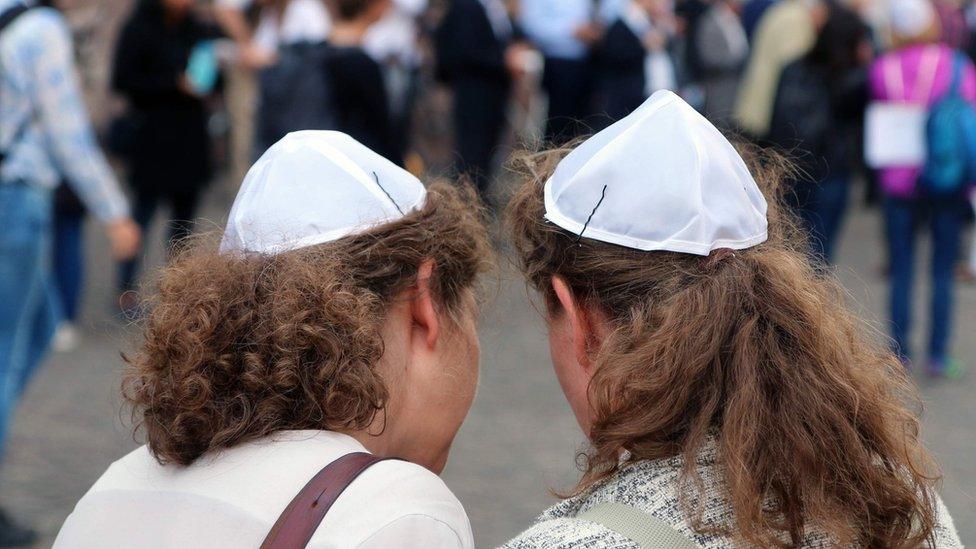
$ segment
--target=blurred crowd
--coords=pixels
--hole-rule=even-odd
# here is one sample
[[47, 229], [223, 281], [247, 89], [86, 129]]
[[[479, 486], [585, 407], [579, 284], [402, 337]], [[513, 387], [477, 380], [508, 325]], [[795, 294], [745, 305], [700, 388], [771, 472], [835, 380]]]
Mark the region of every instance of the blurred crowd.
[[[107, 144], [124, 162], [133, 197], [132, 219], [145, 230], [161, 203], [169, 206], [169, 242], [188, 235], [203, 189], [214, 174], [213, 140], [225, 129], [230, 180], [239, 182], [254, 159], [287, 132], [304, 129], [339, 129], [415, 173], [444, 167], [471, 180], [489, 202], [493, 183], [512, 143], [539, 142], [560, 145], [599, 130], [631, 112], [658, 89], [674, 90], [719, 126], [761, 146], [776, 146], [795, 162], [795, 177], [786, 184], [786, 198], [810, 236], [811, 254], [828, 265], [832, 260], [854, 182], [866, 181], [864, 196], [883, 210], [888, 254], [878, 262], [891, 281], [892, 334], [907, 363], [915, 236], [924, 225], [932, 229], [932, 332], [927, 356], [932, 372], [954, 371], [957, 365], [947, 356], [954, 280], [973, 278], [973, 265], [966, 265], [962, 236], [970, 212], [967, 181], [930, 193], [925, 163], [900, 136], [912, 135], [922, 142], [934, 138], [928, 111], [948, 95], [972, 102], [976, 95], [971, 54], [976, 52], [976, 4], [937, 0], [854, 1], [845, 4], [829, 0], [469, 0], [214, 0], [213, 5], [184, 0], [139, 0], [117, 40], [111, 87], [127, 100], [127, 109], [109, 125]], [[127, 315], [138, 316], [137, 257], [122, 263], [118, 277], [121, 306]], [[448, 89], [449, 105], [436, 104]], [[451, 123], [430, 123], [439, 114]]]
[[[12, 408], [58, 325], [58, 346], [72, 347], [84, 264], [82, 225], [86, 210], [103, 221], [119, 261], [117, 281], [122, 313], [133, 318], [141, 313], [136, 287], [144, 233], [165, 209], [170, 246], [191, 233], [204, 188], [221, 172], [237, 182], [260, 153], [291, 130], [336, 128], [415, 173], [445, 168], [470, 179], [488, 201], [506, 153], [516, 142], [566, 143], [614, 123], [659, 89], [674, 90], [720, 127], [762, 146], [779, 146], [797, 163], [785, 196], [810, 236], [811, 255], [826, 266], [832, 261], [853, 187], [882, 208], [887, 254], [878, 264], [891, 281], [890, 308], [893, 341], [907, 365], [913, 358], [908, 345], [916, 236], [927, 226], [932, 242], [931, 331], [924, 364], [933, 376], [956, 376], [961, 365], [949, 356], [954, 282], [976, 274], [976, 250], [966, 253], [962, 236], [971, 214], [970, 177], [939, 173], [902, 134], [915, 136], [949, 165], [957, 159], [943, 119], [967, 120], [976, 98], [976, 1], [937, 0], [489, 0], [136, 0], [117, 38], [111, 69], [111, 89], [125, 99], [125, 109], [108, 123], [99, 141], [122, 166], [129, 199], [104, 159], [82, 103], [67, 27], [54, 6], [24, 6], [17, 0], [0, 0], [0, 23], [9, 20], [0, 40], [0, 151], [0, 196], [0, 302], [7, 304], [0, 315], [0, 441]], [[0, 515], [0, 543], [30, 534]], [[450, 124], [431, 119], [431, 112], [449, 112]]]

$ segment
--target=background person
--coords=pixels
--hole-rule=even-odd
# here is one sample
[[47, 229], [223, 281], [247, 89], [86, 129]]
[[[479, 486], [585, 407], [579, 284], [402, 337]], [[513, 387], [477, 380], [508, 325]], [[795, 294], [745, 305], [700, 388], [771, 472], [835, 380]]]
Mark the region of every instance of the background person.
[[609, 124], [628, 115], [657, 89], [677, 89], [675, 63], [670, 51], [675, 37], [674, 13], [671, 4], [664, 0], [632, 0], [623, 6], [618, 16], [607, 28], [597, 50], [595, 61], [599, 72], [598, 95], [600, 116], [605, 116]]
[[[210, 140], [207, 128], [208, 113], [203, 94], [194, 89], [187, 70], [191, 54], [202, 41], [212, 35], [192, 12], [193, 0], [140, 0], [124, 27], [116, 47], [112, 84], [115, 90], [124, 96], [136, 125], [129, 165], [128, 177], [135, 194], [134, 218], [143, 230], [147, 231], [160, 205], [165, 202], [170, 208], [167, 238], [170, 246], [189, 235], [203, 189], [212, 176]], [[126, 315], [134, 314], [139, 299], [131, 290], [135, 288], [139, 259], [135, 258], [121, 264], [119, 270], [120, 305]]]
[[748, 0], [742, 4], [741, 15], [741, 20], [748, 39], [752, 41], [756, 30], [762, 18], [766, 11], [775, 4], [778, 0]]
[[737, 11], [739, 5], [729, 0], [715, 0], [699, 20], [694, 41], [689, 40], [687, 47], [692, 48], [697, 52], [695, 57], [698, 61], [698, 79], [704, 95], [704, 105], [702, 110], [708, 119], [720, 127], [731, 127], [733, 110], [742, 72], [749, 55], [749, 43]]
[[403, 165], [402, 153], [391, 113], [389, 95], [380, 65], [363, 49], [363, 40], [370, 26], [379, 21], [392, 6], [391, 0], [335, 0], [336, 12], [335, 22], [329, 40], [332, 47], [327, 59], [328, 77], [332, 90], [337, 129], [352, 136], [371, 149], [397, 164]]
[[772, 116], [773, 106], [781, 72], [785, 66], [806, 54], [814, 44], [817, 34], [827, 15], [827, 5], [821, 0], [780, 0], [764, 11], [753, 38], [751, 53], [736, 101], [733, 116], [736, 124], [752, 138], [762, 140], [767, 137]]
[[387, 547], [474, 548], [470, 528], [462, 506], [439, 477], [454, 438], [472, 403], [478, 378], [479, 349], [475, 325], [474, 284], [491, 256], [485, 229], [461, 189], [441, 183], [426, 190], [417, 179], [342, 133], [309, 131], [290, 134], [262, 156], [243, 183], [219, 249], [203, 240], [181, 253], [164, 271], [138, 353], [129, 359], [124, 395], [148, 443], [112, 465], [76, 507], [59, 534], [55, 547], [213, 547], [257, 547], [301, 488], [327, 464], [355, 451], [404, 460], [382, 462], [364, 472], [342, 495], [309, 542], [309, 547]]
[[332, 19], [324, 0], [214, 0], [214, 14], [224, 33], [232, 39], [236, 47], [225, 72], [226, 80], [224, 92], [230, 122], [232, 181], [240, 182], [255, 158], [255, 145], [259, 99], [258, 72], [275, 62], [278, 49], [283, 44], [326, 41], [331, 29]]
[[862, 166], [863, 116], [868, 100], [867, 69], [873, 55], [870, 30], [856, 13], [840, 6], [832, 6], [827, 20], [810, 52], [800, 59], [786, 66], [781, 76], [771, 121], [769, 139], [793, 157], [797, 165], [797, 175], [790, 183], [785, 195], [786, 202], [800, 217], [808, 234], [811, 251], [815, 257], [831, 263], [835, 256], [835, 247], [847, 205], [849, 190], [854, 176]]
[[595, 83], [595, 76], [591, 59], [591, 51], [602, 36], [596, 5], [592, 0], [520, 0], [519, 24], [532, 44], [541, 51], [544, 57], [544, 70], [542, 86], [548, 98], [548, 111], [546, 119], [545, 140], [551, 142], [565, 142], [588, 132], [587, 120], [593, 113], [592, 95]]
[[[964, 280], [968, 280], [972, 284], [976, 284], [976, 227], [971, 232], [971, 241], [967, 264], [965, 268]], [[972, 189], [970, 193], [970, 201], [974, 212], [976, 212], [976, 189]]]
[[[931, 230], [932, 254], [929, 265], [932, 275], [932, 290], [930, 302], [930, 329], [927, 353], [927, 372], [933, 376], [958, 376], [963, 365], [949, 356], [954, 296], [954, 270], [959, 251], [964, 212], [968, 206], [963, 186], [958, 193], [946, 196], [931, 196], [919, 183], [922, 165], [881, 168], [877, 175], [884, 198], [883, 204], [890, 271], [889, 306], [892, 336], [896, 350], [907, 365], [912, 357], [910, 342], [916, 242], [923, 220], [927, 220]], [[895, 49], [876, 59], [870, 69], [869, 82], [871, 99], [882, 102], [905, 102], [930, 108], [947, 93], [953, 80], [956, 63], [962, 63], [958, 92], [969, 104], [976, 104], [976, 68], [963, 54], [940, 42], [938, 23], [934, 8], [927, 0], [896, 0], [889, 8]]]
[[421, 82], [421, 72], [426, 60], [421, 41], [421, 30], [418, 22], [428, 9], [428, 0], [393, 0], [393, 5], [380, 20], [368, 28], [363, 38], [363, 46], [369, 55], [380, 64], [389, 97], [390, 112], [397, 148], [397, 156], [406, 159], [411, 145], [412, 120]]
[[456, 153], [455, 172], [471, 177], [483, 197], [487, 197], [494, 166], [492, 162], [507, 122], [513, 77], [519, 74], [519, 52], [524, 50], [517, 42], [516, 32], [505, 6], [501, 0], [455, 0], [451, 4], [436, 32], [438, 75], [451, 86], [453, 93], [453, 115]]
[[[88, 208], [103, 224], [117, 258], [131, 257], [138, 247], [139, 229], [128, 216], [128, 205], [97, 144], [84, 109], [74, 63], [70, 34], [63, 17], [53, 8], [35, 7], [14, 17], [11, 11], [24, 5], [14, 0], [0, 0], [0, 18], [8, 16], [8, 24], [0, 33], [0, 191], [0, 219], [5, 230], [0, 231], [0, 315], [0, 444], [5, 443], [18, 400], [44, 356], [59, 319], [52, 285], [53, 192], [63, 177], [67, 179]], [[29, 545], [35, 537], [32, 531], [15, 523], [4, 511], [0, 510], [0, 543], [9, 546]]]
[[84, 281], [85, 260], [84, 227], [86, 209], [67, 183], [62, 182], [55, 191], [54, 204], [53, 272], [62, 318], [53, 338], [52, 343], [55, 351], [62, 352], [74, 350], [78, 346], [80, 335], [76, 326]]

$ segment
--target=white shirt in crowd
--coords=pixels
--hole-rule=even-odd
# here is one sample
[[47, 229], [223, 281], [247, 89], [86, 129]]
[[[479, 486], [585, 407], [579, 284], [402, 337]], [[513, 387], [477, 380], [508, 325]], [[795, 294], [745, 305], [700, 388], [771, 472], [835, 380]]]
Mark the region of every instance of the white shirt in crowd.
[[421, 55], [418, 39], [419, 35], [417, 23], [417, 18], [421, 16], [428, 4], [427, 0], [394, 0], [392, 6], [382, 18], [368, 29], [363, 39], [363, 48], [369, 55], [382, 64], [393, 58], [401, 66], [412, 68], [419, 67], [421, 60]]
[[[262, 8], [257, 26], [254, 32], [254, 42], [266, 51], [273, 52], [277, 51], [279, 45], [306, 41], [317, 42], [327, 40], [332, 26], [331, 16], [322, 0], [288, 0], [280, 19], [274, 9]], [[217, 6], [241, 10], [247, 10], [255, 0], [216, 0]]]
[[[649, 50], [645, 57], [644, 69], [645, 75], [645, 96], [649, 97], [655, 92], [661, 90], [677, 90], [677, 81], [673, 61], [667, 51], [653, 51]], [[638, 2], [633, 1], [624, 7], [620, 15], [623, 21], [639, 39], [643, 42], [645, 34], [657, 28], [647, 11]], [[656, 29], [662, 32], [668, 32], [664, 29]]]
[[[160, 465], [143, 446], [113, 464], [79, 502], [64, 524], [53, 546], [60, 548], [138, 547], [145, 549], [241, 548], [259, 546], [282, 512], [303, 487], [322, 467], [346, 454], [366, 451], [358, 441], [346, 435], [322, 431], [296, 431], [277, 434], [267, 440], [248, 443], [202, 458], [188, 467]], [[370, 548], [474, 548], [472, 532], [462, 505], [438, 476], [418, 465], [400, 461], [386, 461], [373, 466], [356, 479], [334, 504], [307, 547], [315, 549]]]

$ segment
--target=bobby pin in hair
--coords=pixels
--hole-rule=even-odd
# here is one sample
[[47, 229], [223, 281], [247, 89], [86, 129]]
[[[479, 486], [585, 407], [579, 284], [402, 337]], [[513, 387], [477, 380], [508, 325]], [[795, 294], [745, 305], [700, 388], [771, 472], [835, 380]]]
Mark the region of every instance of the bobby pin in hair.
[[381, 184], [377, 174], [374, 170], [373, 175], [378, 187], [380, 188], [390, 201], [396, 208], [401, 215], [405, 215], [403, 211], [397, 203]]
[[575, 245], [580, 245], [581, 241], [586, 230], [597, 210], [605, 199], [607, 189], [607, 185], [604, 185], [601, 193], [601, 197], [589, 215], [574, 244]]
[[720, 248], [714, 250], [707, 256], [702, 258], [701, 263], [703, 268], [707, 270], [713, 270], [722, 262], [728, 258], [735, 258], [736, 254], [735, 251], [729, 248]]

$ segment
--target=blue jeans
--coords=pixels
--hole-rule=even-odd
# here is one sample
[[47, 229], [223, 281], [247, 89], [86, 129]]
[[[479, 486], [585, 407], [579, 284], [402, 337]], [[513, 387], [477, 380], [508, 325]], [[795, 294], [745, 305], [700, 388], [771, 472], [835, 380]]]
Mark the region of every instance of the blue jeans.
[[43, 358], [60, 316], [51, 275], [52, 196], [50, 191], [23, 184], [5, 184], [0, 184], [0, 300], [0, 409], [0, 446], [4, 443], [17, 401]]
[[83, 228], [84, 216], [73, 214], [55, 215], [54, 224], [54, 274], [61, 307], [66, 321], [76, 321], [79, 299], [83, 281], [84, 268], [83, 253]]
[[795, 211], [808, 235], [810, 251], [815, 259], [829, 263], [833, 261], [835, 247], [841, 228], [848, 201], [850, 176], [846, 174], [834, 174], [817, 183], [802, 182], [796, 184], [792, 192], [788, 193], [786, 197], [787, 204]]
[[931, 321], [928, 352], [930, 360], [941, 361], [947, 358], [952, 319], [954, 268], [959, 249], [963, 218], [962, 201], [957, 199], [906, 200], [887, 197], [884, 204], [888, 250], [890, 265], [890, 301], [891, 328], [896, 350], [905, 361], [910, 357], [909, 337], [912, 323], [912, 299], [914, 279], [915, 241], [923, 219], [928, 218], [932, 237], [932, 257], [931, 262], [932, 288], [930, 308]]
[[813, 207], [813, 216], [811, 220], [811, 245], [815, 254], [823, 258], [829, 263], [833, 263], [835, 246], [839, 235], [847, 205], [850, 178], [846, 175], [834, 175], [828, 177], [820, 183], [814, 194]]

